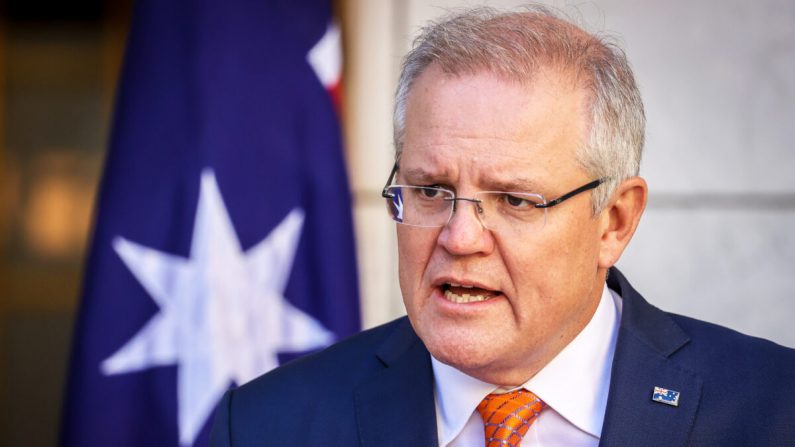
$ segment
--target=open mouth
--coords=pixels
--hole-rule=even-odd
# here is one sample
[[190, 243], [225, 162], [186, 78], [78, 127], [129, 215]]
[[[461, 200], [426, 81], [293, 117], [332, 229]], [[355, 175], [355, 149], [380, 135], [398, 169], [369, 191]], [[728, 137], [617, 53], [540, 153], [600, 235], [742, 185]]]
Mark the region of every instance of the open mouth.
[[486, 301], [500, 294], [500, 292], [481, 288], [470, 285], [465, 285], [453, 283], [444, 283], [441, 287], [444, 295], [447, 300], [458, 304], [465, 303], [481, 302]]

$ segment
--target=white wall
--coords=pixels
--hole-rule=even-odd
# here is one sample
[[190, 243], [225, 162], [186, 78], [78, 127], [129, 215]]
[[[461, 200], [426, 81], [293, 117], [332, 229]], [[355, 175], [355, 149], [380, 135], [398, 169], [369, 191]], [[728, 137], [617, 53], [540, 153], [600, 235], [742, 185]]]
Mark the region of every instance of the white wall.
[[[795, 347], [795, 330], [789, 329], [795, 317], [795, 146], [795, 3], [788, 0], [715, 0], [695, 2], [602, 0], [587, 2], [548, 2], [580, 17], [589, 30], [610, 32], [623, 42], [643, 94], [648, 120], [646, 151], [641, 173], [650, 182], [650, 202], [637, 234], [618, 265], [645, 297], [661, 308], [707, 320]], [[397, 286], [394, 229], [378, 196], [391, 167], [391, 105], [400, 60], [420, 25], [451, 7], [481, 4], [485, 2], [398, 0], [344, 0], [348, 100], [346, 119], [350, 168], [354, 192], [365, 327], [376, 325], [404, 312]], [[503, 0], [484, 3], [511, 8], [523, 2]]]

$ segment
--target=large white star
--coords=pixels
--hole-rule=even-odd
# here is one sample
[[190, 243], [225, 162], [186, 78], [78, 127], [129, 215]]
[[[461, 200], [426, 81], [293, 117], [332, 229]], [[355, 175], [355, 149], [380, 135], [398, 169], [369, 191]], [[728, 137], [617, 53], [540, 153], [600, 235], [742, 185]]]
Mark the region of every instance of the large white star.
[[154, 250], [120, 237], [115, 238], [113, 245], [119, 256], [161, 309], [134, 337], [101, 364], [101, 371], [107, 375], [134, 372], [158, 366], [177, 364], [178, 368], [178, 416], [180, 445], [192, 445], [204, 423], [230, 382], [241, 384], [278, 366], [277, 352], [301, 352], [328, 346], [335, 337], [316, 320], [290, 304], [283, 296], [302, 228], [304, 216], [300, 208], [293, 209], [265, 239], [244, 253], [241, 248], [212, 171], [203, 172], [189, 259]]

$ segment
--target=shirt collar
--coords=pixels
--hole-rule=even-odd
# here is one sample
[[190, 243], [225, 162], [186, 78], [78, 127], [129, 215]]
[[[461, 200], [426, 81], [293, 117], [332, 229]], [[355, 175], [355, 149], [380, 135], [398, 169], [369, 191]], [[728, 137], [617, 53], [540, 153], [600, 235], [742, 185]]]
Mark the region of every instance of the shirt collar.
[[[537, 395], [548, 405], [576, 427], [598, 438], [601, 432], [606, 406], [613, 357], [620, 319], [621, 298], [605, 286], [597, 309], [589, 322], [577, 336], [552, 360], [523, 386]], [[469, 376], [454, 368], [431, 357], [435, 381], [435, 400], [440, 422], [439, 433], [440, 445], [446, 445], [458, 436], [482, 399], [498, 387]]]
[[532, 391], [551, 407], [579, 429], [599, 438], [602, 428], [608, 395], [613, 356], [618, 332], [621, 298], [608, 289], [605, 284], [600, 302], [591, 320], [575, 338], [549, 363], [523, 386]]

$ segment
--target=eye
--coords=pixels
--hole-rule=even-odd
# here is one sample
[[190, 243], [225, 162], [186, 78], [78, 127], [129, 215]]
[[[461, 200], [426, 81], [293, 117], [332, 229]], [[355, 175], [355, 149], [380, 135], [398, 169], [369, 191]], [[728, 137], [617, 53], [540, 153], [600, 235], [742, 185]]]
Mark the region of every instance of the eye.
[[432, 199], [435, 198], [440, 198], [443, 194], [443, 192], [438, 185], [427, 186], [418, 188], [419, 190], [419, 194], [424, 198]]
[[532, 202], [522, 197], [517, 196], [508, 194], [504, 194], [503, 197], [504, 202], [511, 206], [517, 208], [525, 208], [523, 207], [533, 206]]

